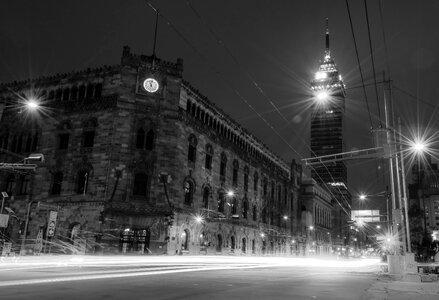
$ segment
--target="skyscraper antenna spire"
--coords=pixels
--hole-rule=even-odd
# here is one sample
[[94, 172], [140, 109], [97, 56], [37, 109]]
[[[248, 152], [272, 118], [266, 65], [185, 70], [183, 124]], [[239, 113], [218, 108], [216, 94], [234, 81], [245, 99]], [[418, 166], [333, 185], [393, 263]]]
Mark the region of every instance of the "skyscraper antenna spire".
[[327, 17], [326, 20], [326, 29], [325, 44], [326, 48], [325, 49], [325, 59], [329, 58], [330, 56], [329, 39], [329, 22]]

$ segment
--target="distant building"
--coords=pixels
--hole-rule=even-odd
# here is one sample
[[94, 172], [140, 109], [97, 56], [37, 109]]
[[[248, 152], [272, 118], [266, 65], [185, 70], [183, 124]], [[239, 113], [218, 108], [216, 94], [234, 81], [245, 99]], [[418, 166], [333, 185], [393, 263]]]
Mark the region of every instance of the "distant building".
[[[5, 235], [18, 246], [26, 234], [26, 248], [33, 248], [38, 235], [55, 242], [68, 252], [75, 251], [123, 253], [211, 254], [291, 254], [299, 225], [298, 195], [302, 177], [302, 168], [293, 162], [288, 164], [183, 79], [183, 63], [179, 58], [176, 63], [163, 61], [153, 56], [135, 55], [125, 46], [120, 65], [110, 66], [0, 85], [0, 102], [4, 105], [0, 122], [0, 162], [14, 163], [33, 152], [43, 153], [46, 160], [35, 173], [0, 171], [0, 189], [9, 193], [5, 205], [12, 213]], [[42, 105], [36, 118], [18, 105], [28, 98], [35, 98]], [[47, 227], [49, 211], [58, 211], [54, 236], [50, 235]], [[24, 232], [26, 215], [28, 207], [30, 214], [28, 230]], [[325, 221], [330, 213], [325, 205]]]
[[[311, 116], [310, 141], [311, 157], [332, 156], [344, 152], [344, 139], [343, 135], [344, 131], [345, 97], [346, 95], [344, 83], [341, 76], [331, 55], [329, 45], [329, 31], [327, 23], [325, 38], [325, 50], [324, 59], [320, 63], [319, 69], [316, 73], [314, 78], [311, 82], [311, 87], [314, 94]], [[350, 218], [350, 212], [352, 203], [351, 196], [347, 188], [347, 171], [346, 166], [343, 160], [334, 160], [333, 162], [322, 164], [317, 164], [311, 167], [311, 177], [319, 184], [325, 187], [327, 191], [331, 194], [333, 210], [332, 213], [333, 243], [340, 245], [349, 244], [349, 232], [346, 225]]]

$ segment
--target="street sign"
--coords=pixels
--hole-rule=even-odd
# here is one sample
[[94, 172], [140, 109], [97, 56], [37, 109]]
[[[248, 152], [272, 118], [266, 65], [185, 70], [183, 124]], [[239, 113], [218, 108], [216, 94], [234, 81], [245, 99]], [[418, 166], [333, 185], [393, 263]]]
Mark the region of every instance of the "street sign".
[[35, 252], [37, 253], [41, 252], [43, 244], [43, 229], [39, 229], [35, 242], [34, 249]]
[[9, 216], [8, 214], [0, 214], [0, 228], [6, 228], [8, 226]]
[[46, 236], [49, 237], [53, 237], [55, 233], [56, 223], [57, 215], [57, 211], [50, 211], [47, 230]]

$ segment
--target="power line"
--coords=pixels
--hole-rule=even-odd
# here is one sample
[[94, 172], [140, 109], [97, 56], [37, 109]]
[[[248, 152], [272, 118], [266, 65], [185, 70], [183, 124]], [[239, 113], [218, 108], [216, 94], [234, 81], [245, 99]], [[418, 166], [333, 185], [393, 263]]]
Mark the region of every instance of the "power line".
[[373, 72], [373, 76], [375, 84], [375, 89], [377, 105], [379, 119], [379, 123], [380, 127], [382, 127], [381, 118], [380, 106], [379, 102], [377, 85], [375, 68], [374, 63], [374, 59], [372, 47], [372, 43], [370, 31], [370, 27], [368, 13], [367, 4], [367, 0], [364, 0], [365, 9], [366, 19], [368, 31], [368, 36], [370, 52], [372, 66]]
[[[210, 64], [207, 65], [211, 68], [218, 76], [220, 76], [223, 80], [236, 95], [266, 124], [290, 149], [300, 157], [302, 156], [264, 117], [251, 105], [247, 99], [240, 94], [229, 80], [220, 72], [214, 67]], [[193, 51], [204, 60], [208, 63], [208, 59], [181, 33], [173, 24], [167, 17], [160, 13], [158, 11], [149, 1], [146, 1], [147, 5], [157, 13], [160, 17], [164, 19], [166, 23]], [[238, 61], [231, 52], [217, 36], [211, 29], [209, 31], [213, 34], [217, 41], [225, 47], [236, 63], [242, 68]], [[259, 91], [264, 95], [266, 94], [263, 91], [255, 81], [254, 84]], [[337, 187], [338, 191], [342, 198], [348, 203], [344, 196], [339, 187]], [[275, 105], [266, 95], [272, 106], [282, 115]], [[331, 177], [333, 179], [332, 175], [326, 165], [325, 167], [328, 173]], [[333, 195], [337, 202], [338, 201], [330, 189], [327, 190]], [[304, 144], [312, 151], [309, 145], [305, 141]], [[297, 133], [293, 131], [298, 138], [303, 141], [303, 139], [297, 135]], [[250, 79], [252, 80], [252, 77], [247, 73]], [[286, 122], [290, 122], [282, 116]], [[349, 215], [346, 210], [345, 212], [348, 216]], [[202, 24], [205, 24], [204, 20]], [[338, 204], [343, 207], [340, 203]]]
[[346, 0], [346, 4], [349, 18], [352, 35], [354, 43], [357, 61], [357, 66], [358, 66], [362, 84], [363, 88], [363, 91], [367, 108], [370, 124], [371, 128], [373, 128], [373, 125], [370, 110], [366, 89], [365, 87], [363, 73], [361, 67], [361, 63], [359, 57], [358, 49], [354, 31], [351, 14], [348, 0]]

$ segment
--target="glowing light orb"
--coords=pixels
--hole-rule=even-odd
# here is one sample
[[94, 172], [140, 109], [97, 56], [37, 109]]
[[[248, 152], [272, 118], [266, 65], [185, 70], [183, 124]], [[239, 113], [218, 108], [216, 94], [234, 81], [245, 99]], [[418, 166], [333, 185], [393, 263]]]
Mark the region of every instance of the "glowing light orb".
[[327, 73], [325, 72], [317, 72], [315, 76], [315, 79], [322, 79], [327, 78]]
[[317, 98], [319, 101], [323, 101], [328, 99], [329, 95], [326, 91], [322, 91], [317, 94]]
[[361, 200], [365, 200], [366, 199], [366, 195], [362, 194], [359, 196], [360, 201]]
[[234, 196], [234, 191], [231, 190], [227, 192], [227, 196], [232, 197]]
[[39, 105], [36, 100], [32, 99], [30, 99], [26, 102], [26, 106], [31, 109], [34, 110], [39, 108]]

